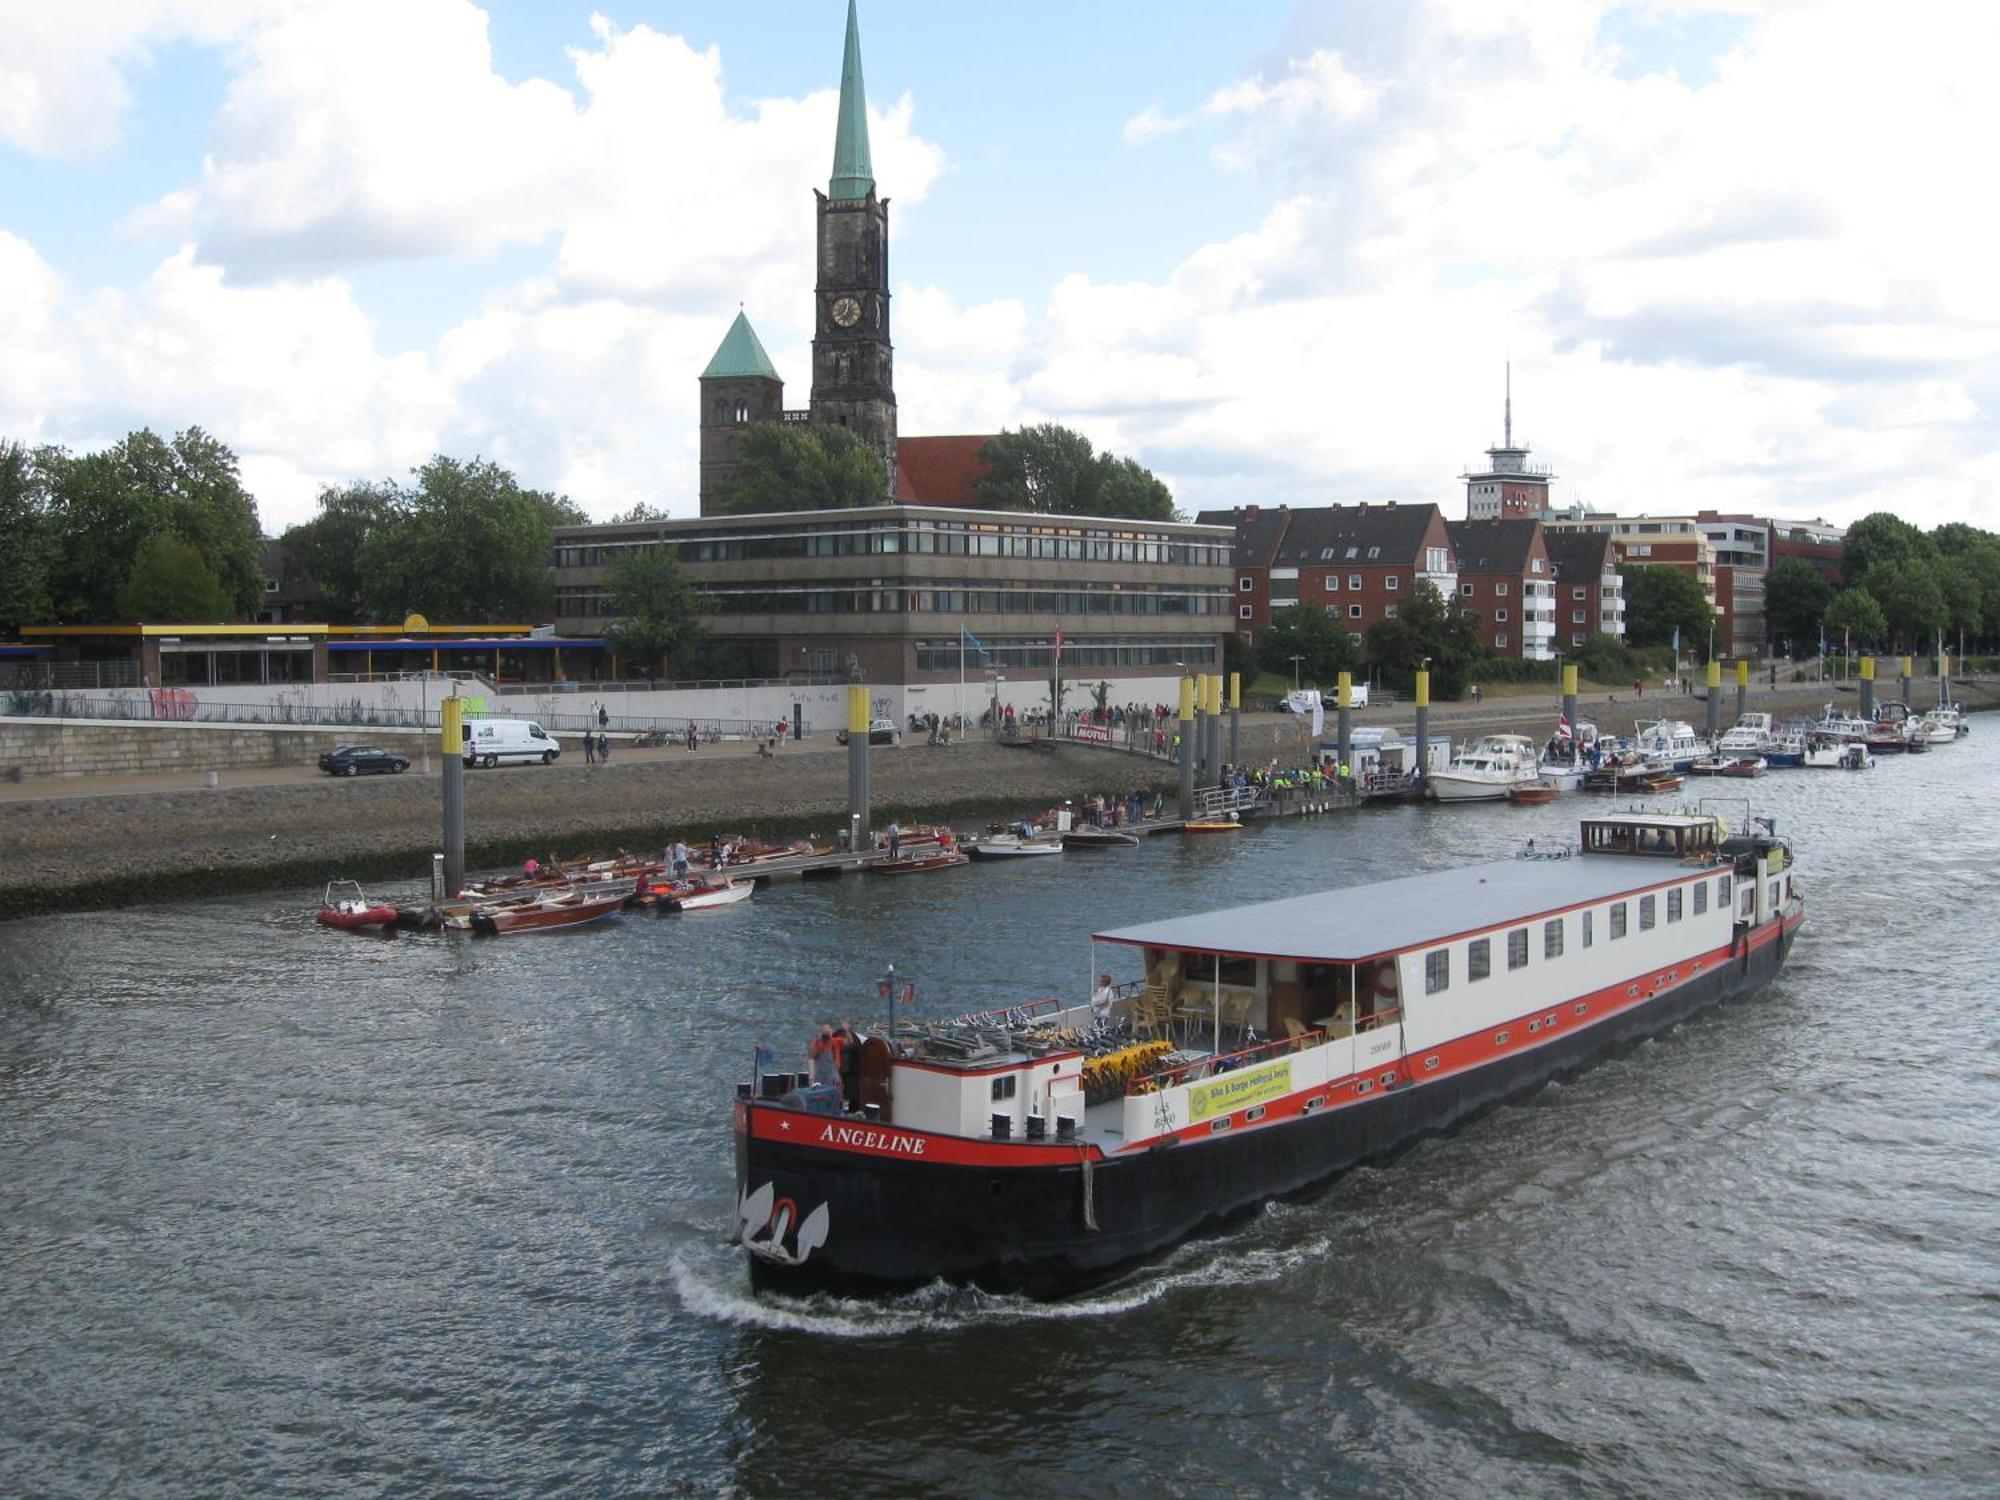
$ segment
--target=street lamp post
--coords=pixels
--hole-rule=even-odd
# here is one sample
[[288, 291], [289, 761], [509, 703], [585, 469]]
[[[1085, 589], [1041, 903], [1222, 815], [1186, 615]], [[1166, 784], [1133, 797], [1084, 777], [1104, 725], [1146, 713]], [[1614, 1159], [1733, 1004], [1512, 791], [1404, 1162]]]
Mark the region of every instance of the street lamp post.
[[1294, 688], [1296, 692], [1301, 686], [1300, 677], [1300, 665], [1305, 658], [1302, 654], [1294, 654], [1289, 658], [1294, 667]]

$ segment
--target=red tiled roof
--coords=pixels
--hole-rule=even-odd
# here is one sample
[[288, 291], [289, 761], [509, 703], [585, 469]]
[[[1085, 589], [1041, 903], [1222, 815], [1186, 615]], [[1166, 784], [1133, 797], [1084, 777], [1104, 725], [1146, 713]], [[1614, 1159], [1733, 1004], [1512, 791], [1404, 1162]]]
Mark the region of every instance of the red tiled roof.
[[897, 444], [898, 475], [895, 495], [898, 502], [953, 507], [976, 507], [976, 485], [988, 470], [978, 453], [993, 435], [956, 435], [924, 437], [899, 437]]

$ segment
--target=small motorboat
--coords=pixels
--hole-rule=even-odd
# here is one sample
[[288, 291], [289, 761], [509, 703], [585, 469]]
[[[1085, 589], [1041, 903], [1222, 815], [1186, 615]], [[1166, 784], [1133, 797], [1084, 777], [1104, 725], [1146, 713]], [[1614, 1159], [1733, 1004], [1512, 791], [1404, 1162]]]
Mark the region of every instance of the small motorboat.
[[1518, 805], [1545, 805], [1556, 800], [1560, 793], [1559, 789], [1553, 782], [1545, 780], [1539, 783], [1513, 787], [1508, 794], [1508, 801]]
[[917, 873], [949, 868], [970, 863], [968, 856], [957, 847], [927, 846], [914, 851], [906, 851], [900, 857], [892, 859], [885, 854], [869, 862], [866, 867], [870, 873], [887, 875]]
[[1016, 834], [997, 834], [971, 843], [967, 846], [970, 854], [983, 860], [994, 860], [1043, 857], [1062, 854], [1064, 846], [1060, 839], [1048, 836], [1026, 837]]
[[328, 882], [317, 918], [320, 924], [345, 931], [369, 931], [395, 928], [398, 921], [398, 910], [392, 905], [368, 900], [357, 882], [346, 880]]
[[1124, 847], [1136, 847], [1140, 841], [1136, 836], [1116, 829], [1090, 826], [1077, 826], [1072, 828], [1061, 835], [1063, 847], [1073, 849], [1102, 849]]
[[1716, 774], [1741, 779], [1753, 778], [1762, 776], [1768, 768], [1767, 763], [1761, 756], [1736, 758], [1722, 766]]
[[594, 895], [570, 893], [527, 902], [502, 904], [475, 909], [471, 919], [473, 931], [491, 935], [503, 935], [561, 930], [589, 925], [619, 917], [629, 893]]
[[1662, 769], [1653, 771], [1644, 776], [1637, 785], [1636, 790], [1643, 793], [1669, 792], [1679, 790], [1683, 787], [1685, 778], [1679, 773]]
[[1244, 827], [1239, 819], [1231, 818], [1208, 818], [1191, 820], [1183, 825], [1183, 831], [1192, 834], [1202, 834], [1239, 831]]
[[755, 888], [754, 880], [738, 882], [723, 878], [720, 882], [699, 881], [673, 882], [666, 886], [655, 887], [661, 905], [675, 911], [686, 912], [715, 909], [732, 906], [750, 898]]

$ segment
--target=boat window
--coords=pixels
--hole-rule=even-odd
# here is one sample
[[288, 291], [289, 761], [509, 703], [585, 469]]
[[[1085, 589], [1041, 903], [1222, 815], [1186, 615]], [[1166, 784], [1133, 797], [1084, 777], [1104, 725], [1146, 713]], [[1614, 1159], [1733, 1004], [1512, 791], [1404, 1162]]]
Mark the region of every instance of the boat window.
[[1693, 914], [1697, 916], [1705, 914], [1708, 908], [1708, 884], [1705, 880], [1697, 883], [1693, 886]]
[[1628, 919], [1627, 903], [1620, 901], [1609, 906], [1609, 937], [1615, 941], [1626, 935]]
[[1434, 994], [1447, 990], [1450, 982], [1450, 949], [1443, 948], [1429, 952], [1426, 956], [1426, 994]]
[[1774, 911], [1780, 906], [1779, 885], [1777, 881], [1769, 882], [1768, 896], [1768, 907]]
[[1731, 891], [1731, 878], [1728, 874], [1718, 878], [1716, 886], [1716, 903], [1719, 908], [1727, 907], [1730, 899]]
[[1563, 956], [1565, 939], [1565, 924], [1562, 918], [1550, 919], [1544, 923], [1544, 959], [1553, 959]]
[[1471, 941], [1468, 945], [1468, 982], [1475, 982], [1488, 977], [1490, 970], [1490, 939], [1480, 938]]
[[1582, 947], [1587, 948], [1593, 945], [1594, 937], [1593, 928], [1594, 913], [1587, 909], [1580, 913], [1580, 939]]
[[1667, 891], [1666, 910], [1667, 922], [1672, 923], [1680, 921], [1683, 915], [1683, 892], [1679, 887]]
[[1651, 930], [1656, 926], [1657, 902], [1656, 896], [1648, 894], [1639, 899], [1639, 926], [1642, 931]]
[[998, 1102], [1016, 1097], [1017, 1075], [1009, 1074], [1004, 1076], [993, 1078], [991, 1085], [991, 1099]]
[[1516, 969], [1526, 966], [1529, 957], [1528, 940], [1528, 930], [1524, 928], [1511, 930], [1508, 935], [1508, 966], [1510, 970]]

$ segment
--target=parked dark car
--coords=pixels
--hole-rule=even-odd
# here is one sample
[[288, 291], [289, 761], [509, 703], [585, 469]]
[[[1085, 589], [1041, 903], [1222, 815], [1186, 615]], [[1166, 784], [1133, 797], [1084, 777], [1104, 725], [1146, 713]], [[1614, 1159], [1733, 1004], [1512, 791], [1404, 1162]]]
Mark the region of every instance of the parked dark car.
[[[869, 744], [874, 745], [893, 745], [899, 743], [899, 732], [894, 721], [882, 718], [871, 720], [869, 731]], [[836, 742], [842, 745], [849, 743], [849, 732], [844, 728], [835, 733]]]
[[336, 776], [350, 776], [369, 773], [402, 773], [411, 764], [407, 758], [379, 747], [350, 745], [338, 747], [321, 755], [318, 762], [320, 770]]

